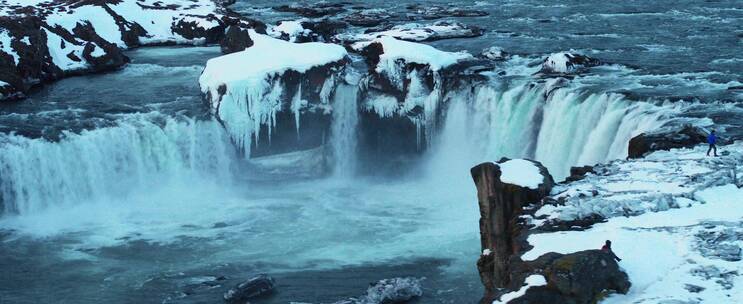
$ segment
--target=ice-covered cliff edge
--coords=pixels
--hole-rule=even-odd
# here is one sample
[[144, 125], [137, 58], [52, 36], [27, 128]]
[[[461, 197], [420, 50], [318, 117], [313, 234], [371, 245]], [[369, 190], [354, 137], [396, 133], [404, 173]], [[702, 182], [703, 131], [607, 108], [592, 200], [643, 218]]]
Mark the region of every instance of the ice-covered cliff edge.
[[[297, 44], [263, 35], [251, 30], [249, 34], [254, 44], [242, 51], [226, 55], [209, 60], [199, 80], [201, 88], [212, 108], [213, 113], [223, 124], [236, 143], [247, 155], [251, 155], [251, 146], [257, 147], [262, 138], [269, 143], [278, 139], [272, 133], [277, 123], [286, 124], [290, 122], [295, 125], [297, 136], [302, 136], [300, 129], [303, 113], [315, 114], [315, 123], [328, 120], [330, 112], [330, 99], [334, 92], [337, 82], [343, 82], [342, 75], [347, 59], [347, 52], [342, 46], [322, 43], [309, 43]], [[291, 129], [284, 125], [284, 130]]]

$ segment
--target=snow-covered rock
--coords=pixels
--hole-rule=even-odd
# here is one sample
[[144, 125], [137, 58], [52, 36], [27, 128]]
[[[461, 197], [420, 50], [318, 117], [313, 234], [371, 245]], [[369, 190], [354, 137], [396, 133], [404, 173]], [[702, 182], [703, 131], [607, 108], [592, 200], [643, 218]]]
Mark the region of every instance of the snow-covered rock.
[[315, 42], [298, 44], [270, 37], [251, 30], [248, 32], [254, 44], [242, 51], [222, 56], [209, 60], [199, 80], [201, 88], [215, 115], [223, 124], [233, 139], [246, 155], [250, 155], [252, 145], [257, 145], [262, 136], [262, 129], [267, 140], [271, 141], [272, 132], [275, 126], [288, 120], [296, 125], [296, 132], [300, 132], [300, 117], [302, 113], [310, 112], [327, 116], [330, 98], [338, 81], [342, 81], [342, 72], [347, 60], [347, 52], [342, 46]]
[[597, 59], [576, 53], [564, 52], [559, 52], [549, 56], [543, 60], [540, 73], [549, 74], [566, 74], [579, 72], [586, 68], [600, 65], [602, 63]]
[[273, 292], [276, 284], [273, 278], [265, 274], [262, 274], [238, 284], [224, 293], [223, 297], [225, 302], [233, 304], [246, 303], [251, 299], [257, 297]]
[[265, 28], [261, 23], [221, 13], [226, 9], [210, 0], [135, 0], [70, 2], [47, 0], [5, 0], [0, 8], [0, 80], [9, 83], [16, 92], [26, 92], [34, 85], [66, 76], [112, 69], [125, 64], [128, 59], [121, 53], [121, 49], [145, 45], [176, 44], [196, 44], [215, 43], [221, 40], [228, 25], [239, 25], [245, 27]]
[[312, 36], [312, 31], [303, 27], [302, 20], [287, 20], [283, 21], [279, 21], [275, 26], [268, 27], [267, 34], [275, 38], [286, 40], [290, 42], [305, 42], [312, 41], [311, 34]]
[[402, 277], [400, 278], [383, 279], [370, 285], [365, 295], [358, 298], [353, 298], [336, 302], [333, 304], [377, 304], [400, 303], [406, 303], [419, 297], [422, 296], [423, 292], [421, 283], [422, 279], [411, 277]]
[[584, 179], [556, 186], [548, 203], [534, 214], [537, 219], [533, 222], [538, 226], [570, 225], [574, 221], [589, 219], [597, 220], [620, 216], [634, 216], [648, 212], [665, 211], [674, 208], [687, 208], [704, 202], [698, 198], [697, 193], [713, 186], [729, 184], [741, 184], [743, 177], [743, 142], [719, 147], [726, 155], [718, 157], [706, 157], [706, 145], [699, 145], [693, 148], [675, 149], [668, 151], [656, 151], [640, 159], [618, 160], [605, 164], [596, 165], [591, 172], [586, 174]]
[[439, 40], [443, 39], [475, 37], [481, 36], [485, 31], [477, 27], [464, 24], [459, 22], [440, 21], [429, 24], [412, 23], [396, 25], [379, 29], [371, 29], [367, 30], [362, 33], [350, 33], [340, 34], [335, 37], [339, 40], [345, 42], [369, 41], [384, 36], [390, 36], [401, 40], [418, 42]]
[[545, 177], [540, 171], [540, 167], [538, 167], [538, 163], [523, 159], [514, 159], [512, 160], [507, 160], [498, 164], [500, 168], [501, 172], [500, 178], [502, 182], [511, 184], [532, 189], [536, 189], [545, 181]]
[[499, 61], [506, 60], [508, 57], [508, 53], [503, 50], [503, 48], [496, 46], [492, 46], [488, 48], [486, 48], [481, 52], [480, 56], [487, 59]]
[[[380, 94], [380, 98], [369, 98], [364, 106], [369, 110], [378, 111], [379, 116], [388, 116], [392, 114], [403, 115], [417, 108], [423, 109], [424, 115], [433, 116], [441, 96], [444, 82], [441, 76], [442, 71], [460, 62], [472, 59], [470, 54], [463, 52], [445, 52], [428, 45], [400, 40], [389, 36], [384, 36], [368, 42], [359, 42], [354, 44], [353, 48], [359, 51], [364, 57], [370, 69], [371, 76], [369, 86]], [[390, 102], [389, 95], [397, 99], [398, 103], [396, 107]]]
[[[694, 193], [683, 200], [687, 205], [662, 211], [648, 212], [635, 216], [609, 218], [606, 222], [593, 225], [590, 229], [579, 231], [562, 231], [551, 233], [532, 233], [527, 240], [534, 247], [521, 257], [528, 262], [548, 252], [566, 253], [578, 250], [597, 249], [608, 239], [612, 241], [614, 252], [623, 260], [619, 263], [628, 275], [633, 286], [626, 295], [615, 294], [602, 300], [602, 304], [627, 303], [723, 303], [743, 298], [743, 290], [740, 286], [743, 278], [743, 263], [737, 262], [743, 242], [743, 212], [741, 208], [743, 201], [743, 189], [733, 184], [715, 186], [713, 182], [709, 188], [690, 190]], [[668, 156], [681, 160], [685, 159], [692, 160], [709, 169], [721, 169], [711, 162], [737, 162], [741, 159], [717, 159], [708, 163], [695, 156], [702, 151], [686, 149], [667, 152], [656, 152], [650, 155], [657, 161], [662, 159], [666, 161]], [[659, 164], [651, 171], [655, 174], [665, 172], [681, 178], [682, 182], [687, 183], [685, 170], [700, 171], [697, 167], [676, 167], [666, 170], [660, 168], [664, 164]], [[639, 169], [641, 175], [648, 173], [646, 169]], [[726, 148], [740, 149], [741, 144]], [[710, 174], [710, 180], [721, 175]], [[707, 179], [707, 177], [697, 175], [696, 179]]]

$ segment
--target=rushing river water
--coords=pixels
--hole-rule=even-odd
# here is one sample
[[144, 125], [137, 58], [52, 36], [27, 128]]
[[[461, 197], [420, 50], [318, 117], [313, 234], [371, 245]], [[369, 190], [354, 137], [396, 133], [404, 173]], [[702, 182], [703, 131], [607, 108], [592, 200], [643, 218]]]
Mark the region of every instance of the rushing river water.
[[[239, 155], [222, 126], [209, 115], [196, 82], [207, 59], [220, 55], [218, 48], [144, 48], [128, 52], [133, 62], [116, 72], [66, 79], [44, 87], [23, 102], [0, 105], [0, 298], [1, 303], [219, 303], [226, 288], [254, 274], [264, 272], [277, 277], [279, 293], [264, 303], [312, 302], [327, 303], [363, 293], [369, 282], [396, 276], [425, 277], [423, 303], [476, 303], [482, 291], [475, 265], [479, 253], [478, 214], [475, 191], [467, 172], [472, 164], [505, 156], [537, 158], [562, 178], [571, 164], [590, 164], [624, 156], [628, 137], [674, 120], [704, 124], [717, 123], [731, 137], [738, 136], [742, 111], [740, 91], [727, 89], [741, 84], [743, 58], [740, 54], [743, 9], [738, 2], [660, 3], [649, 5], [643, 2], [601, 4], [478, 1], [465, 4], [491, 13], [490, 17], [460, 19], [486, 28], [484, 37], [433, 42], [442, 49], [477, 51], [493, 44], [519, 55], [497, 67], [508, 72], [509, 81], [463, 94], [449, 106], [444, 128], [435, 137], [418, 171], [395, 179], [354, 175], [354, 129], [357, 125], [355, 89], [341, 88], [335, 107], [331, 141], [338, 165], [330, 177], [308, 179], [261, 175]], [[615, 64], [575, 79], [573, 87], [560, 89], [545, 102], [543, 88], [528, 85], [534, 62], [546, 54], [571, 48]], [[236, 10], [270, 22], [287, 17], [264, 8], [274, 2], [236, 3]], [[198, 283], [222, 275], [228, 279], [211, 290]], [[406, 3], [383, 2], [391, 10], [402, 10]]]

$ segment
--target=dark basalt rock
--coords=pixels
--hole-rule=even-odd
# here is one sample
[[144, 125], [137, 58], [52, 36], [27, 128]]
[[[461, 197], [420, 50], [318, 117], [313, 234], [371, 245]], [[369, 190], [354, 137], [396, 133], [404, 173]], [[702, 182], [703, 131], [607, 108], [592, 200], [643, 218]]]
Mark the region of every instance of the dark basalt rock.
[[[342, 31], [348, 27], [348, 24], [342, 21], [337, 20], [333, 20], [325, 18], [320, 20], [310, 21], [305, 21], [301, 22], [302, 27], [311, 31], [311, 36], [308, 42], [311, 41], [332, 42], [336, 42], [334, 36]], [[304, 41], [297, 41], [300, 42], [306, 42]]]
[[241, 51], [252, 46], [254, 43], [250, 37], [248, 30], [242, 28], [238, 26], [231, 26], [226, 29], [223, 40], [220, 42], [221, 52], [224, 54], [228, 54]]
[[10, 35], [17, 38], [28, 37], [29, 44], [14, 39], [10, 46], [18, 55], [19, 59], [17, 65], [12, 55], [0, 51], [0, 80], [10, 84], [0, 89], [4, 97], [0, 99], [19, 99], [25, 97], [25, 93], [34, 85], [62, 77], [63, 73], [59, 68], [52, 64], [52, 59], [46, 47], [47, 40], [46, 33], [41, 30], [42, 21], [38, 17], [32, 16], [24, 16], [12, 17], [0, 17], [0, 27], [8, 30]]
[[287, 12], [294, 13], [300, 16], [311, 18], [317, 18], [327, 16], [333, 16], [345, 11], [343, 3], [317, 3], [313, 5], [300, 4], [284, 5], [274, 7], [273, 9], [280, 12]]
[[480, 303], [490, 303], [495, 299], [499, 289], [513, 287], [514, 281], [511, 274], [513, 270], [519, 267], [512, 257], [518, 257], [527, 245], [525, 241], [525, 226], [520, 217], [525, 206], [539, 201], [548, 195], [554, 184], [553, 180], [547, 169], [540, 162], [530, 161], [538, 167], [543, 177], [543, 182], [535, 189], [504, 183], [500, 179], [502, 173], [499, 164], [508, 161], [504, 158], [497, 163], [487, 162], [471, 168], [471, 175], [477, 188], [480, 213], [480, 227], [481, 245], [483, 253], [477, 263], [478, 270], [486, 292]]
[[344, 17], [343, 16], [343, 20], [354, 26], [365, 27], [375, 27], [394, 19], [398, 19], [398, 16], [392, 13], [386, 11], [372, 10], [363, 10], [361, 11], [354, 12]]
[[205, 43], [209, 44], [218, 43], [224, 36], [226, 27], [221, 20], [221, 19], [212, 14], [204, 16], [199, 16], [207, 20], [219, 23], [219, 25], [211, 28], [206, 28], [200, 27], [198, 22], [194, 21], [190, 21], [180, 20], [171, 27], [171, 30], [189, 40], [205, 38]]
[[[87, 42], [83, 50], [83, 57], [91, 66], [91, 70], [94, 72], [100, 72], [114, 69], [121, 66], [129, 61], [129, 58], [125, 56], [121, 50], [114, 44], [107, 41], [99, 36], [95, 31], [92, 25], [88, 22], [84, 23], [78, 23], [76, 27], [72, 29], [75, 36]], [[94, 56], [93, 54], [97, 48], [101, 48], [105, 54], [98, 56]]]
[[632, 138], [629, 143], [628, 150], [628, 158], [639, 158], [653, 151], [668, 150], [675, 148], [689, 148], [706, 142], [707, 132], [700, 128], [689, 125], [685, 125], [679, 128], [668, 128], [648, 133], [643, 133]]
[[271, 277], [265, 274], [261, 274], [237, 285], [226, 292], [223, 297], [226, 302], [232, 304], [240, 304], [245, 303], [249, 300], [258, 297], [267, 295], [273, 292], [275, 288], [275, 280]]
[[590, 173], [594, 173], [594, 166], [583, 166], [581, 167], [571, 167], [570, 170], [570, 176], [568, 176], [565, 180], [565, 182], [570, 182], [577, 181], [581, 180], [585, 178], [586, 174]]
[[[603, 297], [608, 290], [624, 294], [628, 292], [631, 285], [627, 276], [609, 254], [599, 250], [586, 250], [565, 255], [554, 253], [547, 253], [533, 262], [526, 262], [528, 268], [532, 270], [531, 274], [535, 273], [543, 275], [546, 279], [547, 285], [527, 289], [524, 295], [508, 302], [510, 303], [533, 304], [549, 303], [558, 304], [588, 304], [595, 303]], [[528, 274], [518, 274], [525, 278]]]

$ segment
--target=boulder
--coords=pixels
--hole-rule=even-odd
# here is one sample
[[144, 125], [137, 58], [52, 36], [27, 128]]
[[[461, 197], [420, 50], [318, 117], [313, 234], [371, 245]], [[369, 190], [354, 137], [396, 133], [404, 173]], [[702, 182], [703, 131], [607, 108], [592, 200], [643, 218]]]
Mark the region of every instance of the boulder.
[[246, 302], [251, 299], [261, 296], [267, 295], [273, 292], [275, 288], [275, 280], [271, 277], [265, 274], [261, 274], [239, 284], [224, 293], [223, 298], [228, 303], [241, 304]]
[[492, 47], [486, 48], [481, 52], [480, 57], [496, 61], [502, 61], [508, 59], [509, 54], [506, 52], [500, 47], [494, 46], [490, 46]]
[[567, 74], [580, 72], [590, 67], [597, 66], [603, 64], [600, 60], [580, 54], [564, 52], [560, 52], [551, 55], [543, 60], [540, 73], [547, 74]]
[[485, 294], [480, 303], [491, 303], [495, 297], [498, 289], [512, 286], [511, 271], [516, 267], [512, 265], [512, 258], [520, 256], [522, 249], [526, 246], [524, 232], [524, 224], [520, 218], [524, 207], [532, 203], [536, 203], [548, 195], [554, 184], [553, 180], [547, 169], [540, 162], [519, 159], [515, 160], [504, 158], [497, 162], [486, 162], [472, 168], [471, 174], [477, 188], [480, 214], [480, 230], [482, 254], [477, 264], [481, 279], [485, 289]]
[[230, 26], [226, 29], [224, 37], [220, 42], [221, 52], [224, 54], [228, 54], [241, 51], [252, 46], [254, 42], [252, 40], [247, 29], [244, 29], [238, 26]]
[[630, 140], [628, 148], [628, 158], [639, 158], [651, 152], [661, 150], [669, 150], [675, 148], [689, 148], [697, 145], [706, 142], [707, 132], [700, 128], [689, 125], [685, 125], [677, 128], [666, 128], [652, 132], [639, 134]]
[[345, 11], [343, 3], [337, 3], [320, 2], [312, 4], [302, 3], [297, 3], [289, 5], [283, 5], [274, 7], [273, 9], [280, 12], [287, 12], [294, 13], [303, 17], [313, 18], [317, 18], [327, 16], [333, 16]]
[[594, 166], [584, 166], [580, 167], [571, 167], [570, 170], [570, 176], [568, 176], [565, 180], [565, 182], [571, 182], [581, 180], [585, 178], [586, 174], [595, 172], [594, 171]]
[[358, 298], [353, 298], [336, 302], [333, 304], [399, 304], [406, 303], [420, 297], [423, 293], [420, 279], [412, 277], [399, 278], [383, 279], [377, 282], [371, 284], [367, 290], [366, 294]]
[[586, 250], [565, 255], [556, 253], [548, 253], [531, 262], [526, 262], [532, 272], [541, 273], [546, 279], [546, 285], [528, 288], [523, 295], [508, 302], [510, 304], [540, 304], [544, 303], [559, 304], [591, 304], [596, 303], [609, 292], [627, 293], [631, 285], [625, 272], [623, 272], [609, 254], [599, 250]]

